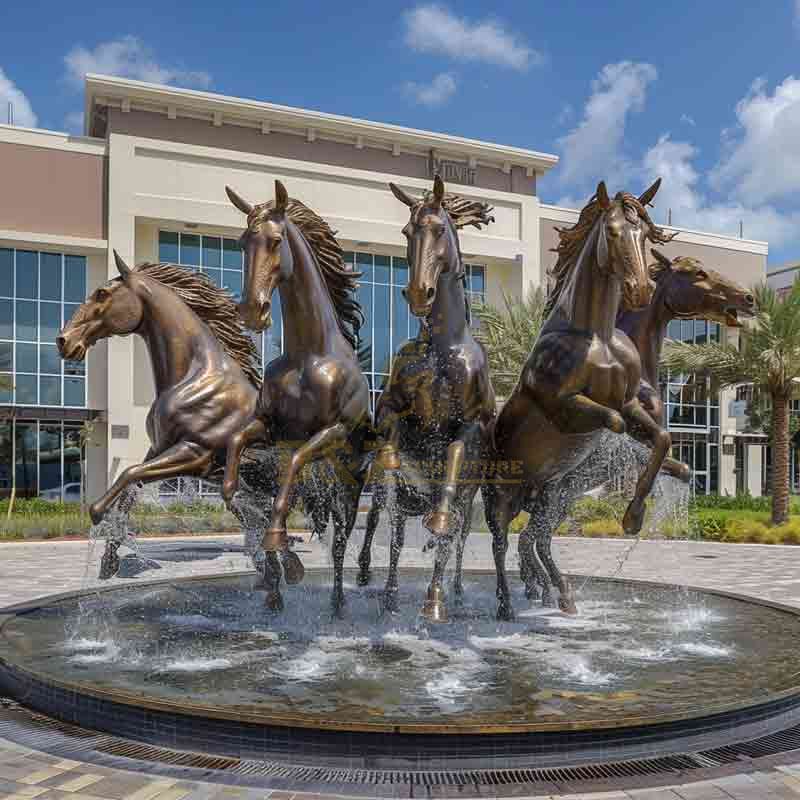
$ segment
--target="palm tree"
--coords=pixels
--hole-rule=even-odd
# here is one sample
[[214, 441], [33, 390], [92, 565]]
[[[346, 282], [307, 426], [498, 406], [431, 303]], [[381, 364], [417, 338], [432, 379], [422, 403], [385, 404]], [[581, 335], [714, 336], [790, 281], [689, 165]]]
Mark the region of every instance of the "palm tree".
[[696, 345], [674, 342], [666, 342], [662, 359], [664, 367], [676, 372], [701, 372], [710, 376], [713, 382], [722, 388], [752, 382], [755, 392], [769, 396], [772, 407], [772, 424], [771, 441], [773, 456], [772, 483], [772, 523], [777, 524], [787, 521], [789, 506], [790, 403], [796, 382], [800, 381], [800, 281], [796, 281], [788, 294], [779, 298], [774, 290], [763, 283], [753, 289], [755, 300], [755, 317], [752, 324], [742, 329], [739, 348], [729, 344], [711, 343]]
[[475, 304], [472, 310], [481, 322], [475, 336], [487, 350], [491, 380], [496, 391], [500, 397], [507, 397], [516, 384], [523, 367], [538, 336], [544, 320], [543, 314], [547, 296], [541, 287], [531, 287], [523, 300], [503, 293], [504, 310], [488, 304]]

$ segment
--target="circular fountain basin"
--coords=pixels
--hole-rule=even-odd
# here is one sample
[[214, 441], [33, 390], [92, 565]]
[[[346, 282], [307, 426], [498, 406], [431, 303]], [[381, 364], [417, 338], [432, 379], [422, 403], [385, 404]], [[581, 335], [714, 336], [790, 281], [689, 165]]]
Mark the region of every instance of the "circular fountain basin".
[[[270, 616], [252, 574], [235, 574], [125, 586], [37, 601], [5, 612], [0, 630], [0, 690], [54, 717], [139, 738], [152, 737], [160, 724], [191, 731], [270, 729], [279, 739], [290, 729], [335, 736], [337, 732], [435, 737], [457, 734], [573, 735], [610, 733], [616, 739], [689, 725], [693, 732], [713, 730], [715, 720], [737, 723], [788, 711], [800, 701], [796, 660], [800, 647], [800, 616], [787, 609], [711, 592], [595, 578], [579, 592], [580, 615], [571, 617], [515, 594], [516, 622], [496, 622], [494, 573], [468, 572], [464, 576], [465, 602], [459, 609], [450, 600], [450, 622], [428, 625], [418, 615], [428, 578], [427, 571], [405, 570], [401, 575], [398, 614], [383, 613], [379, 589], [355, 587], [354, 572], [346, 575], [347, 604], [343, 620], [332, 619], [329, 609], [331, 575], [328, 570], [308, 570], [303, 585], [284, 589], [286, 611]], [[206, 733], [204, 753], [236, 750], [218, 733]], [[376, 587], [386, 577], [376, 570]]]

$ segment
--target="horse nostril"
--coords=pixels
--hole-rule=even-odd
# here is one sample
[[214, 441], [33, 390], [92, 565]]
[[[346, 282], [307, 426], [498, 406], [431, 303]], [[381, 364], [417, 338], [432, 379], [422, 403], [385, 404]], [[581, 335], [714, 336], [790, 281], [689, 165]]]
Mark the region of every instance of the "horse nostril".
[[404, 299], [408, 300], [408, 292], [407, 288], [402, 288], [401, 293], [404, 298]]
[[429, 300], [433, 299], [433, 298], [435, 294], [435, 287], [429, 287], [427, 291], [427, 299]]
[[59, 351], [63, 351], [63, 349], [66, 343], [66, 340], [64, 336], [59, 334], [56, 338], [55, 342]]
[[755, 301], [753, 295], [749, 294], [745, 297], [746, 302], [750, 305], [753, 305]]

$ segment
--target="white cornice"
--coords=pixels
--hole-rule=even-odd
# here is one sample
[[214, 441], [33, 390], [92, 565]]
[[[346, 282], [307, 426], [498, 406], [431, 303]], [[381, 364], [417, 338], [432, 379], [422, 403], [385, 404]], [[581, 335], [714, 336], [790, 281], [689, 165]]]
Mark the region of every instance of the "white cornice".
[[71, 152], [78, 152], [101, 156], [106, 154], [107, 145], [105, 140], [81, 136], [73, 136], [67, 133], [40, 129], [25, 128], [11, 125], [0, 124], [0, 142], [51, 149], [58, 149]]
[[[683, 242], [720, 248], [766, 256], [768, 255], [768, 243], [763, 241], [746, 239], [710, 232], [699, 231], [671, 226], [663, 226], [664, 230], [677, 233], [675, 240], [676, 245]], [[579, 210], [541, 203], [540, 208], [540, 215], [541, 219], [567, 223], [577, 221], [579, 214]]]
[[394, 150], [426, 151], [434, 148], [441, 155], [466, 159], [472, 158], [501, 167], [504, 163], [531, 168], [543, 174], [558, 163], [558, 156], [525, 149], [399, 126], [194, 90], [182, 89], [103, 75], [87, 74], [86, 79], [85, 111], [88, 126], [95, 106], [122, 107], [123, 100], [132, 108], [205, 119], [212, 123], [215, 118], [226, 124], [244, 125], [264, 130], [264, 123], [268, 123], [268, 130], [287, 129], [305, 136], [311, 128], [318, 138], [342, 137], [355, 145], [380, 146]]
[[16, 246], [29, 246], [39, 248], [49, 248], [62, 251], [67, 250], [81, 254], [89, 254], [107, 251], [108, 245], [107, 240], [37, 232], [0, 229], [0, 242]]

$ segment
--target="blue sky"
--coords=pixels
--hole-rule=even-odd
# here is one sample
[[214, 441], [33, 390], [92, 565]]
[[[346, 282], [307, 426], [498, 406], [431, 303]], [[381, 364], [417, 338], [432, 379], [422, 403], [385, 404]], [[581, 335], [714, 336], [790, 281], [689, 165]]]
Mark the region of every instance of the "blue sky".
[[579, 204], [591, 194], [598, 179], [606, 178], [610, 189], [638, 190], [658, 174], [664, 178], [654, 217], [664, 222], [670, 206], [674, 224], [736, 235], [742, 220], [745, 237], [769, 240], [772, 265], [800, 257], [800, 0], [772, 0], [759, 4], [722, 1], [657, 3], [524, 0], [505, 4], [492, 13], [484, 2], [434, 3], [228, 2], [55, 3], [31, 1], [5, 3], [0, 18], [4, 34], [0, 57], [0, 120], [5, 121], [8, 98], [14, 102], [16, 123], [56, 129], [80, 130], [83, 70], [101, 71], [468, 136], [560, 154], [563, 163], [542, 181], [539, 194], [546, 203]]

